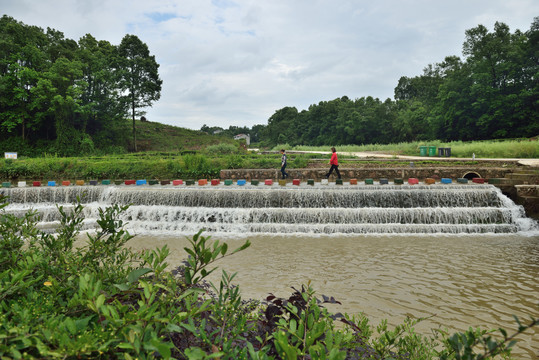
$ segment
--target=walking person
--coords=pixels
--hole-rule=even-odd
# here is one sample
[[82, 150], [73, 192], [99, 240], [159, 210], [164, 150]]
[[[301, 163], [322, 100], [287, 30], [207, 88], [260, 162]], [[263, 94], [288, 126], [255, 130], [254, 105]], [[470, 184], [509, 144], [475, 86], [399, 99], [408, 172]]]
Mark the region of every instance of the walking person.
[[338, 169], [338, 159], [335, 147], [333, 147], [331, 148], [332, 152], [332, 155], [329, 163], [331, 166], [329, 171], [326, 175], [326, 178], [329, 178], [334, 169], [336, 173], [339, 180], [341, 177], [340, 173]]
[[281, 169], [282, 179], [285, 179], [290, 176], [289, 175], [285, 170], [287, 163], [287, 158], [286, 153], [284, 149], [280, 149], [282, 150], [280, 151], [282, 155], [281, 160]]

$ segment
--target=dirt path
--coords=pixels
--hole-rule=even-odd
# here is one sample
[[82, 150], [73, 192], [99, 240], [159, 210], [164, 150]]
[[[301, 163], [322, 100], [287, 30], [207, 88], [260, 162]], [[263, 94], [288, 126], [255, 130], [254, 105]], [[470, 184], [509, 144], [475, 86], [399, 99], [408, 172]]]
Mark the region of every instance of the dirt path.
[[[468, 161], [471, 161], [475, 159], [469, 158], [439, 157], [428, 157], [386, 154], [375, 152], [339, 152], [341, 155], [352, 156], [363, 159], [394, 159], [417, 160], [415, 161], [424, 160], [428, 160], [428, 159], [440, 161], [452, 161], [456, 159]], [[539, 159], [530, 159], [508, 158], [480, 158], [476, 157], [475, 160], [486, 161], [501, 162], [507, 161], [516, 162], [522, 165], [533, 167], [539, 167]], [[325, 154], [329, 155], [332, 152], [326, 151], [289, 151], [289, 153], [306, 153]]]

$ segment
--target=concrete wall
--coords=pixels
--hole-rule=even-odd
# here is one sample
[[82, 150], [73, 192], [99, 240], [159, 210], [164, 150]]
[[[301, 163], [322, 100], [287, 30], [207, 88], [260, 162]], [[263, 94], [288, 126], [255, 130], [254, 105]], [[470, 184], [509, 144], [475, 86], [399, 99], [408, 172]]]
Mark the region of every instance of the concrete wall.
[[[401, 168], [378, 168], [374, 169], [362, 168], [340, 168], [340, 173], [344, 180], [355, 178], [362, 180], [368, 178], [376, 179], [386, 178], [391, 180], [395, 178], [416, 178], [420, 179], [431, 178], [448, 178], [455, 179], [463, 177], [466, 173], [473, 172], [478, 174], [484, 178], [503, 178], [512, 171], [506, 168], [480, 167], [469, 168], [459, 167], [421, 168], [403, 167]], [[279, 179], [281, 176], [280, 169], [225, 169], [220, 172], [220, 179], [244, 179], [248, 180], [255, 179]], [[324, 178], [330, 167], [322, 169], [286, 169], [291, 179], [296, 178], [305, 181], [309, 179], [319, 180]], [[336, 178], [334, 172], [330, 178]]]

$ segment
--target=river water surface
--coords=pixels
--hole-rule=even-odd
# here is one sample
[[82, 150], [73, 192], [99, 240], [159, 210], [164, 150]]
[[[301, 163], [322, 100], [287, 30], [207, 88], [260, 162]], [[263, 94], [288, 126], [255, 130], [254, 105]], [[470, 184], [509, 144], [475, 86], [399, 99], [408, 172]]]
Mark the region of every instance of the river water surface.
[[[329, 311], [353, 314], [364, 312], [374, 326], [384, 319], [391, 325], [397, 325], [407, 317], [431, 317], [417, 325], [416, 330], [428, 336], [432, 329], [447, 327], [450, 332], [463, 331], [470, 327], [494, 328], [503, 327], [511, 334], [517, 327], [512, 315], [517, 315], [524, 323], [531, 315], [539, 317], [539, 236], [504, 235], [494, 236], [369, 236], [341, 237], [323, 236], [319, 237], [281, 236], [268, 235], [249, 238], [252, 244], [247, 250], [218, 262], [218, 266], [228, 272], [237, 272], [235, 283], [239, 284], [244, 298], [263, 299], [270, 292], [283, 297], [290, 295], [292, 286], [299, 287], [310, 280], [317, 293], [335, 297], [343, 305], [329, 305]], [[168, 261], [172, 268], [179, 265], [186, 256], [183, 247], [188, 245], [186, 238], [137, 236], [129, 244], [137, 249], [167, 245], [172, 250]], [[539, 329], [535, 328], [520, 336], [520, 341], [513, 352], [524, 359], [539, 359]], [[231, 249], [241, 245], [243, 240], [225, 239]], [[219, 281], [220, 273], [215, 272], [212, 281]]]

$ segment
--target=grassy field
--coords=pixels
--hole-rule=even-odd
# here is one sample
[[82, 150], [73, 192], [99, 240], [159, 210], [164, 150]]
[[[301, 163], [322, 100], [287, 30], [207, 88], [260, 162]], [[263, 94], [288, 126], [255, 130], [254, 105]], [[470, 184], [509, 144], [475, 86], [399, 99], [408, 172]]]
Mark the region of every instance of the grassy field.
[[[231, 144], [210, 145], [203, 151], [169, 152], [144, 152], [118, 155], [63, 158], [49, 156], [40, 158], [0, 159], [0, 180], [39, 180], [112, 179], [197, 179], [218, 177], [221, 169], [238, 169], [242, 168], [259, 169], [280, 169], [280, 154], [261, 154], [249, 153]], [[289, 168], [302, 168], [307, 167], [311, 158], [320, 156], [315, 154], [289, 155]]]
[[[112, 180], [133, 179], [198, 179], [219, 177], [220, 169], [279, 169], [281, 156], [277, 151], [273, 153], [251, 153], [244, 150], [239, 143], [232, 140], [219, 142], [219, 138], [194, 131], [195, 136], [191, 139], [187, 133], [177, 137], [179, 147], [174, 151], [170, 151], [174, 146], [173, 136], [164, 134], [169, 126], [155, 123], [144, 123], [147, 133], [141, 132], [141, 140], [150, 143], [162, 143], [163, 151], [145, 151], [136, 153], [109, 155], [65, 158], [48, 155], [34, 158], [0, 159], [0, 177], [1, 181], [34, 180], [43, 180], [108, 179]], [[539, 158], [539, 141], [513, 141], [465, 142], [442, 143], [438, 142], [359, 146], [338, 146], [338, 152], [358, 152], [373, 151], [399, 155], [419, 155], [419, 146], [427, 145], [452, 148], [452, 158], [471, 158], [471, 153], [475, 153], [477, 158]], [[326, 167], [330, 155], [312, 154], [288, 154], [288, 168]], [[340, 156], [343, 167], [385, 167], [400, 166], [394, 159], [357, 162], [356, 158]], [[308, 147], [300, 146], [292, 148], [281, 144], [277, 149], [284, 148], [291, 150], [329, 151], [329, 147]], [[445, 166], [434, 158], [428, 158], [424, 164], [418, 162], [416, 166]], [[192, 130], [174, 128], [181, 132], [191, 132]], [[162, 133], [161, 137], [151, 138], [158, 133]], [[451, 166], [459, 165], [451, 161]]]
[[[337, 146], [337, 151], [342, 152], [370, 152], [368, 151], [381, 152], [397, 155], [410, 155], [415, 156], [419, 155], [419, 146], [432, 146], [450, 148], [452, 157], [471, 158], [474, 153], [477, 158], [539, 158], [539, 140], [534, 140], [524, 139], [522, 140], [479, 141], [465, 142], [452, 142], [446, 143], [439, 141], [419, 142], [415, 142], [381, 145], [382, 144], [359, 145], [345, 145]], [[272, 149], [277, 150], [283, 148], [290, 150], [317, 151], [330, 151], [331, 145], [325, 146], [297, 146], [291, 147], [286, 144], [276, 146]]]

